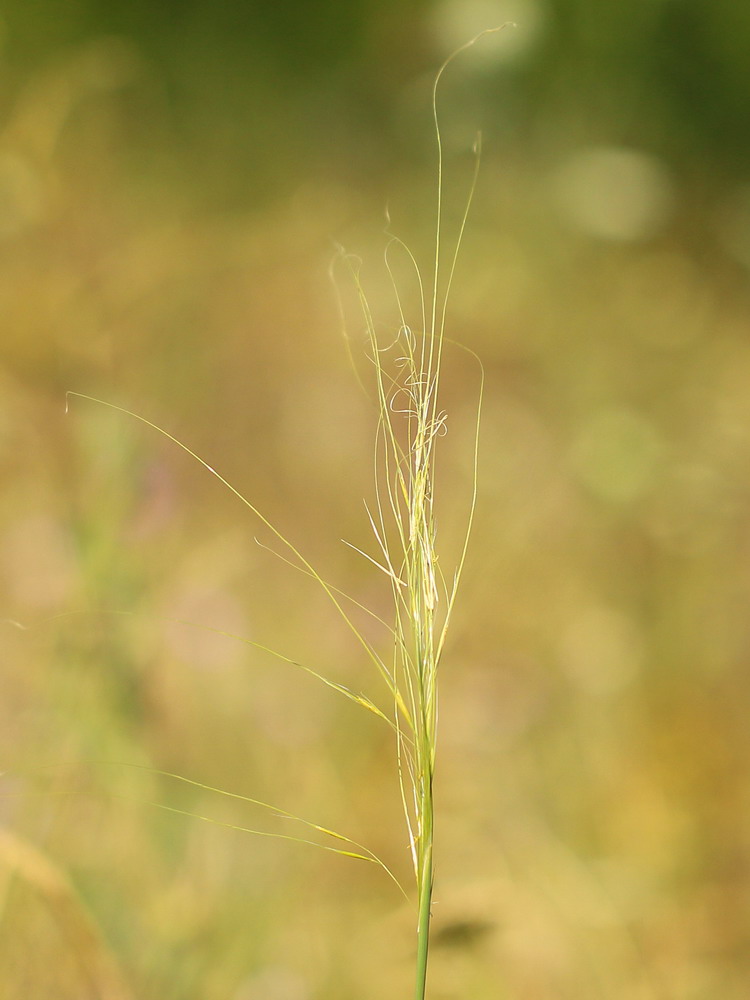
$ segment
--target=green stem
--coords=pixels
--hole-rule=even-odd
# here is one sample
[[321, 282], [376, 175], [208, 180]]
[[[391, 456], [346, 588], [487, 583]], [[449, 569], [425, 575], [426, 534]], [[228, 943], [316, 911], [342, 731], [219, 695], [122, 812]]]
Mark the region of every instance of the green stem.
[[424, 1000], [425, 996], [428, 956], [433, 880], [432, 835], [431, 818], [425, 833], [426, 837], [422, 858], [422, 863], [420, 876], [417, 939], [417, 967], [415, 1000]]

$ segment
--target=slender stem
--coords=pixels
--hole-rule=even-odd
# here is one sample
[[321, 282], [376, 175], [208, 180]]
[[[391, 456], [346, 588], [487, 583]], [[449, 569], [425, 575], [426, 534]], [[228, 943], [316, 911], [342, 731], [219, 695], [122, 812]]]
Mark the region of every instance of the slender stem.
[[423, 798], [423, 840], [421, 846], [421, 865], [419, 875], [419, 906], [417, 936], [417, 964], [415, 1000], [425, 999], [432, 897], [434, 873], [432, 842], [432, 791], [430, 779]]

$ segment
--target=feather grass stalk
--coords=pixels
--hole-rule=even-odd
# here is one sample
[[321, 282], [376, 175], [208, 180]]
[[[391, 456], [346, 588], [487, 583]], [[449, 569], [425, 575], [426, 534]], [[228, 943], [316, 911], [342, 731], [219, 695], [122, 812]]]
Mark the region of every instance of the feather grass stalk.
[[[393, 666], [390, 675], [393, 693], [399, 781], [417, 889], [417, 947], [415, 1000], [425, 1000], [434, 873], [433, 845], [435, 816], [434, 790], [438, 713], [438, 670], [467, 550], [476, 502], [478, 440], [483, 384], [481, 375], [475, 431], [473, 488], [462, 551], [450, 581], [443, 575], [438, 558], [434, 510], [437, 441], [446, 432], [446, 415], [439, 403], [448, 303], [461, 245], [476, 185], [482, 137], [476, 136], [474, 173], [452, 253], [443, 259], [443, 149], [438, 110], [438, 87], [451, 61], [486, 35], [503, 27], [486, 29], [450, 55], [438, 70], [432, 90], [432, 111], [437, 150], [437, 199], [432, 278], [427, 288], [414, 256], [403, 241], [392, 235], [384, 259], [392, 281], [400, 319], [399, 333], [391, 345], [380, 344], [371, 309], [359, 278], [359, 261], [346, 257], [359, 294], [375, 376], [378, 426], [375, 460], [376, 508], [367, 514], [380, 551], [378, 559], [366, 557], [389, 576], [395, 613]], [[418, 284], [420, 313], [415, 324], [409, 323], [391, 263], [392, 250], [403, 252]]]
[[[464, 538], [455, 568], [449, 578], [442, 571], [436, 546], [435, 501], [437, 440], [446, 432], [446, 415], [439, 402], [444, 345], [455, 342], [446, 337], [447, 308], [459, 253], [475, 189], [480, 156], [480, 136], [475, 143], [474, 172], [452, 252], [443, 256], [443, 152], [437, 102], [439, 83], [450, 62], [484, 36], [501, 30], [505, 25], [483, 31], [450, 55], [437, 72], [432, 93], [432, 114], [437, 147], [437, 194], [435, 236], [431, 278], [425, 283], [414, 255], [400, 238], [392, 234], [385, 249], [385, 264], [392, 282], [400, 320], [399, 332], [390, 344], [381, 343], [360, 275], [360, 260], [340, 250], [336, 258], [346, 266], [357, 293], [364, 319], [368, 355], [374, 374], [374, 400], [377, 424], [374, 454], [375, 500], [366, 510], [378, 555], [355, 549], [388, 578], [394, 611], [392, 625], [325, 580], [301, 552], [257, 507], [185, 444], [155, 423], [122, 407], [74, 391], [67, 394], [102, 404], [138, 420], [170, 440], [211, 473], [253, 513], [283, 547], [277, 555], [320, 586], [384, 682], [392, 702], [389, 709], [277, 651], [248, 638], [232, 636], [300, 668], [390, 725], [395, 735], [397, 771], [417, 894], [417, 944], [415, 1000], [425, 1000], [434, 873], [433, 845], [435, 818], [434, 787], [438, 721], [438, 671], [467, 551], [477, 497], [477, 460], [484, 375], [480, 361], [472, 350], [462, 347], [477, 361], [480, 373], [473, 447], [473, 481]], [[148, 768], [154, 772], [221, 795], [231, 795], [349, 846], [318, 845], [335, 853], [378, 864], [407, 895], [389, 867], [368, 848], [336, 832], [264, 802], [213, 788], [179, 775]], [[349, 603], [366, 612], [386, 628], [393, 640], [391, 653], [385, 657], [359, 629], [347, 609]], [[410, 324], [394, 271], [393, 254], [402, 254], [415, 277], [418, 294], [417, 320]], [[307, 838], [266, 832], [238, 826], [238, 830], [310, 844]], [[342, 309], [343, 333], [352, 362], [353, 356]]]

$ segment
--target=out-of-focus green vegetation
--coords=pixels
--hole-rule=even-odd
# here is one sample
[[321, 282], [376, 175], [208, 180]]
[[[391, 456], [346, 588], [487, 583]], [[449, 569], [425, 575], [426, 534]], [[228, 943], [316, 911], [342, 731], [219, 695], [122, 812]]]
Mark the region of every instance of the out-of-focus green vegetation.
[[[168, 620], [182, 619], [256, 639], [375, 697], [378, 683], [313, 586], [254, 542], [272, 543], [230, 494], [168, 442], [119, 414], [77, 399], [65, 417], [65, 391], [87, 392], [135, 410], [177, 435], [257, 503], [331, 580], [374, 607], [386, 607], [382, 579], [339, 538], [370, 549], [362, 497], [371, 495], [372, 414], [348, 366], [326, 273], [335, 240], [362, 254], [371, 298], [386, 325], [395, 315], [381, 267], [383, 210], [418, 253], [429, 252], [435, 184], [428, 90], [443, 56], [483, 27], [512, 18], [519, 26], [453, 66], [442, 99], [448, 220], [460, 218], [476, 128], [485, 132], [480, 188], [455, 286], [449, 333], [481, 354], [488, 372], [478, 522], [442, 678], [433, 999], [745, 1000], [750, 966], [748, 731], [750, 436], [750, 131], [747, 127], [749, 8], [729, 0], [600, 4], [594, 0], [351, 4], [16, 2], [4, 5], [0, 55], [0, 619], [0, 651], [0, 997], [270, 1000], [362, 1000], [408, 995], [413, 957], [411, 914], [375, 869], [291, 844], [256, 838], [157, 808], [155, 802], [237, 825], [287, 830], [274, 819], [127, 764], [158, 768], [265, 800], [351, 834], [405, 874], [408, 861], [389, 732], [307, 676], [240, 643]], [[440, 531], [449, 564], [467, 504], [474, 372], [459, 351], [448, 362]]]

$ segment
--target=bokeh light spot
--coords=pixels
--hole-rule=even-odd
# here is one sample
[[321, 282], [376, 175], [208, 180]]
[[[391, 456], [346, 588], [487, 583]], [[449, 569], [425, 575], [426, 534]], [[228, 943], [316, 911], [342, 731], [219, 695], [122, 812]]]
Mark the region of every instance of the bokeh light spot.
[[570, 223], [591, 236], [616, 241], [646, 240], [656, 234], [668, 217], [673, 199], [672, 185], [665, 169], [655, 157], [639, 151], [625, 148], [592, 147], [574, 152], [559, 168], [553, 180], [560, 210]]
[[447, 0], [438, 6], [433, 16], [433, 31], [446, 53], [454, 50], [485, 29], [507, 25], [503, 30], [494, 35], [484, 38], [468, 63], [475, 71], [488, 64], [511, 63], [522, 60], [536, 45], [542, 33], [547, 15], [544, 6], [536, 0]]

